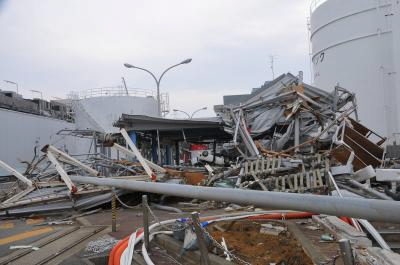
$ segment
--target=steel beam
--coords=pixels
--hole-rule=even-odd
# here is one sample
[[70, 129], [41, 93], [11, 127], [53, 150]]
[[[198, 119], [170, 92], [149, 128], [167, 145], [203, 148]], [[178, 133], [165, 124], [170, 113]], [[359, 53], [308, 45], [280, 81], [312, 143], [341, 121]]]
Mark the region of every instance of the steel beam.
[[50, 151], [54, 154], [64, 159], [66, 162], [78, 167], [89, 173], [90, 175], [95, 176], [99, 176], [100, 174], [98, 171], [82, 163], [76, 159], [65, 153], [61, 151], [53, 146], [49, 145], [48, 145], [44, 147], [42, 151], [46, 152]]
[[340, 198], [331, 196], [274, 192], [209, 187], [205, 187], [175, 184], [144, 182], [106, 178], [97, 178], [81, 176], [70, 176], [71, 180], [78, 183], [85, 183], [104, 186], [110, 186], [122, 189], [136, 191], [163, 194], [182, 197], [229, 202], [273, 209], [303, 211], [325, 214], [336, 216], [345, 216], [370, 220], [396, 223], [400, 223], [400, 203], [393, 201], [357, 198]]
[[63, 168], [54, 155], [49, 149], [47, 152], [47, 157], [49, 160], [53, 165], [57, 171], [63, 181], [64, 181], [71, 193], [75, 193], [77, 190], [77, 188]]
[[124, 138], [129, 147], [131, 148], [136, 157], [139, 161], [142, 166], [150, 178], [153, 178], [153, 173], [150, 168], [149, 166], [133, 142], [130, 138], [125, 129], [121, 129], [120, 132]]
[[20, 180], [26, 184], [30, 187], [32, 187], [32, 181], [28, 179], [20, 173], [10, 166], [4, 162], [0, 160], [0, 168], [2, 168], [12, 174]]
[[[136, 156], [134, 152], [118, 144], [114, 143], [112, 147], [118, 151], [123, 153], [133, 158], [137, 157]], [[144, 158], [143, 158], [146, 163], [147, 163], [150, 168], [158, 172], [162, 173], [166, 173], [166, 170], [163, 168]]]

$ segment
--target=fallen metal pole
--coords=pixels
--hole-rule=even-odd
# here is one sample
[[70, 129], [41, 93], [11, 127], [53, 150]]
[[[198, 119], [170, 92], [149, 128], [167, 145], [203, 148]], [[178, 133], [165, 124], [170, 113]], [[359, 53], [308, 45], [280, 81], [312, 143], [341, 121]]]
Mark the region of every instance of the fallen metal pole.
[[143, 182], [137, 181], [116, 179], [79, 176], [70, 176], [71, 180], [78, 183], [85, 183], [104, 186], [110, 186], [122, 189], [145, 192], [163, 194], [182, 197], [228, 202], [246, 205], [251, 205], [273, 209], [303, 211], [339, 216], [345, 216], [370, 220], [373, 221], [384, 221], [394, 223], [400, 223], [400, 203], [393, 201], [357, 198], [341, 198], [321, 195], [301, 194], [278, 192], [271, 192], [225, 188], [205, 187], [175, 184]]

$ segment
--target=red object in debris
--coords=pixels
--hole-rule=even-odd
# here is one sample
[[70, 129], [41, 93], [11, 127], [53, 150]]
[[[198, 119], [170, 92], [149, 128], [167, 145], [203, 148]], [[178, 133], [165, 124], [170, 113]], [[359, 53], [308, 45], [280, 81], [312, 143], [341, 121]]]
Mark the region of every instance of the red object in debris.
[[72, 194], [76, 193], [78, 191], [76, 186], [72, 186], [71, 193]]
[[340, 219], [348, 224], [353, 226], [351, 219], [352, 218], [346, 217], [339, 217]]
[[192, 144], [190, 150], [192, 151], [207, 150], [208, 150], [208, 146], [204, 145], [196, 144]]
[[253, 220], [257, 220], [280, 219], [284, 220], [285, 219], [298, 219], [309, 218], [313, 216], [314, 215], [318, 215], [318, 214], [306, 212], [289, 212], [285, 213], [274, 213], [264, 214], [253, 216], [248, 217], [245, 219]]

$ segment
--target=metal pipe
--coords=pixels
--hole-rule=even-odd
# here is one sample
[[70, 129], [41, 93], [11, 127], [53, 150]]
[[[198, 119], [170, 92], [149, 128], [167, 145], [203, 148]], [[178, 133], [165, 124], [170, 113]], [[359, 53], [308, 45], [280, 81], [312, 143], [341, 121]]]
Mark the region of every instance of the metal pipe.
[[208, 200], [222, 201], [246, 205], [251, 205], [273, 209], [303, 211], [339, 216], [345, 216], [370, 220], [375, 221], [385, 221], [395, 223], [400, 223], [400, 205], [398, 202], [382, 200], [357, 198], [338, 198], [330, 196], [318, 195], [260, 191], [223, 188], [192, 186], [188, 185], [144, 182], [107, 178], [101, 178], [70, 175], [71, 180], [78, 183], [86, 183], [104, 186], [113, 186], [121, 189], [146, 192], [170, 195], [175, 196]]

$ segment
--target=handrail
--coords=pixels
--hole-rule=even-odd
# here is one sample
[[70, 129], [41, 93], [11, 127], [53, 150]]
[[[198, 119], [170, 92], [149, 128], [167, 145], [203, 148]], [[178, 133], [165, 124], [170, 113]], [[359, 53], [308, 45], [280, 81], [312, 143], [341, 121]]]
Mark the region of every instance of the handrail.
[[122, 96], [145, 97], [155, 97], [156, 94], [155, 91], [146, 89], [132, 88], [125, 89], [123, 86], [118, 86], [114, 87], [108, 87], [92, 88], [75, 92], [71, 92], [68, 96], [68, 98], [73, 99], [83, 99], [95, 97], [114, 96]]

